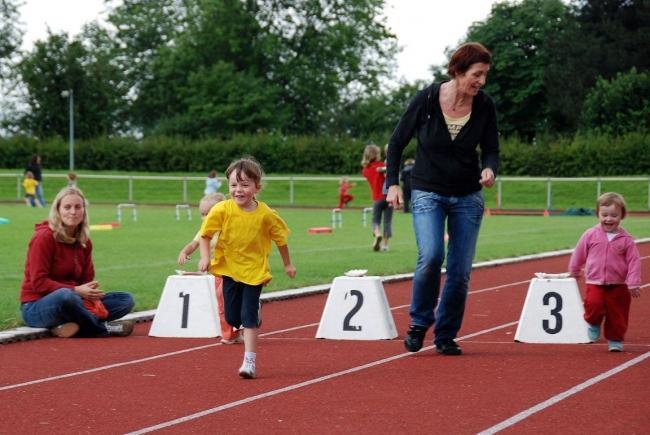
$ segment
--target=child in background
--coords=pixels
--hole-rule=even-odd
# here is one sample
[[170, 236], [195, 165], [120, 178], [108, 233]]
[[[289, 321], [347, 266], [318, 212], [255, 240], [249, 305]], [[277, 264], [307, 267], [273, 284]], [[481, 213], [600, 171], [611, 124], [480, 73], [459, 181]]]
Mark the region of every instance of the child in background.
[[[243, 338], [238, 329], [227, 323], [225, 316], [223, 290], [223, 283], [221, 278], [217, 276], [215, 279], [216, 292], [218, 303], [218, 311], [221, 329], [222, 344], [234, 344], [243, 342]], [[224, 194], [218, 192], [206, 195], [199, 201], [199, 210], [203, 220], [207, 216], [211, 208], [216, 204], [226, 199]], [[191, 242], [188, 243], [180, 252], [177, 260], [178, 264], [182, 266], [190, 259], [190, 255], [196, 251], [200, 243], [201, 235], [199, 231]], [[210, 249], [213, 253], [218, 237], [219, 233], [215, 233], [210, 242]]]
[[76, 187], [76, 183], [77, 177], [76, 173], [73, 172], [69, 172], [67, 176], [68, 183], [68, 187]]
[[[386, 200], [386, 193], [384, 192], [385, 182], [385, 164], [381, 159], [381, 150], [377, 145], [371, 144], [365, 147], [361, 163], [363, 176], [367, 179], [371, 192], [371, 196], [373, 200], [372, 225], [374, 240], [372, 247], [374, 251], [389, 251], [389, 240], [392, 235], [392, 216], [393, 210]], [[383, 232], [382, 234], [381, 227], [382, 213], [383, 215]]]
[[206, 186], [204, 190], [204, 195], [215, 193], [220, 189], [221, 183], [216, 175], [218, 175], [217, 171], [212, 169], [205, 180]]
[[604, 335], [608, 342], [608, 351], [613, 352], [622, 352], [624, 336], [627, 330], [631, 300], [631, 296], [639, 298], [641, 281], [640, 270], [640, 255], [633, 239], [619, 224], [626, 214], [626, 207], [624, 199], [619, 193], [608, 192], [598, 198], [596, 207], [599, 223], [583, 233], [570, 259], [569, 268], [571, 276], [579, 276], [583, 266], [585, 271], [586, 294], [584, 302], [585, 313], [584, 318], [589, 325], [588, 330], [589, 339], [593, 342], [599, 340], [601, 325], [604, 319]]
[[36, 201], [36, 190], [39, 183], [34, 177], [34, 174], [30, 171], [25, 171], [25, 177], [22, 183], [25, 191], [25, 202], [27, 206], [36, 207], [42, 207], [41, 203]]
[[403, 168], [401, 172], [402, 187], [403, 195], [403, 209], [404, 213], [410, 213], [412, 188], [411, 183], [411, 175], [415, 162], [414, 158], [409, 158], [405, 160]]
[[[253, 158], [242, 158], [231, 163], [226, 172], [229, 187], [230, 199], [220, 202], [213, 207], [202, 224], [200, 246], [201, 259], [199, 263], [199, 271], [209, 271], [216, 276], [222, 277], [226, 321], [231, 325], [242, 325], [244, 329], [244, 340], [245, 350], [243, 363], [239, 369], [239, 376], [246, 379], [256, 378], [256, 355], [260, 314], [260, 297], [262, 289], [272, 278], [270, 271], [268, 258], [270, 254], [272, 240], [277, 245], [287, 275], [293, 279], [297, 271], [291, 262], [287, 242], [289, 230], [286, 224], [275, 211], [263, 202], [256, 200], [256, 194], [260, 191], [263, 173], [259, 164]], [[220, 233], [214, 252], [214, 257], [210, 260], [210, 240], [216, 232]]]
[[340, 180], [339, 185], [339, 201], [338, 208], [343, 209], [347, 204], [347, 203], [353, 200], [354, 196], [349, 193], [349, 189], [355, 186], [355, 183], [350, 183], [348, 177], [343, 176]]

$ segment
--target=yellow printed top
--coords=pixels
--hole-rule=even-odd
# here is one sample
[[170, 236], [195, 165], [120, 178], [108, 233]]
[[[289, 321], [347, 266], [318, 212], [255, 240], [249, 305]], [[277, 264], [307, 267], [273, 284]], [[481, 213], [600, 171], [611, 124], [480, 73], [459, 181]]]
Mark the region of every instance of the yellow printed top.
[[258, 201], [258, 206], [254, 211], [248, 212], [241, 209], [233, 200], [229, 199], [218, 203], [213, 207], [203, 222], [200, 232], [202, 238], [212, 238], [216, 232], [220, 232], [210, 267], [210, 272], [218, 276], [226, 275], [237, 281], [250, 285], [266, 284], [272, 279], [268, 259], [271, 252], [271, 240], [278, 246], [285, 246], [290, 232], [286, 224], [276, 211], [263, 202]]
[[25, 178], [22, 183], [23, 186], [27, 195], [35, 195], [36, 193], [36, 186], [39, 184], [38, 181], [32, 178]]

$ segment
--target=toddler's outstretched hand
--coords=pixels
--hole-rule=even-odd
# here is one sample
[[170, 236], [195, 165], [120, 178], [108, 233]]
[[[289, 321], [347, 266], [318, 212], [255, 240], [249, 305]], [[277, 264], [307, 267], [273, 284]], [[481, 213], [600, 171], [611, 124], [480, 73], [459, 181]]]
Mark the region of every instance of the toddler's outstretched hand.
[[184, 265], [190, 258], [189, 256], [185, 254], [184, 250], [182, 250], [179, 254], [179, 255], [177, 259], [177, 263], [180, 265]]
[[210, 264], [210, 260], [208, 259], [201, 258], [200, 262], [199, 260], [198, 268], [200, 272], [207, 272]]

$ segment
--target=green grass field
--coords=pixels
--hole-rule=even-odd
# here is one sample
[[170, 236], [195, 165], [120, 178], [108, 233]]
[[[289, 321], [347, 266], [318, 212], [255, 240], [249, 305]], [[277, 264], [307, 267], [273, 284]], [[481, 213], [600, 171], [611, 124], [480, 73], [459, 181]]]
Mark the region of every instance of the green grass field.
[[[281, 215], [287, 222], [292, 231], [289, 241], [291, 255], [298, 272], [294, 281], [285, 276], [279, 254], [274, 248], [270, 264], [275, 278], [264, 291], [273, 291], [331, 282], [333, 278], [351, 269], [367, 269], [371, 275], [386, 275], [413, 272], [416, 256], [416, 248], [409, 214], [399, 213], [394, 214], [394, 235], [389, 252], [373, 252], [370, 248], [372, 240], [370, 229], [362, 225], [362, 213], [359, 209], [344, 210], [343, 215], [343, 227], [330, 234], [307, 234], [307, 228], [318, 226], [330, 226], [330, 209], [277, 208]], [[175, 262], [179, 251], [194, 236], [200, 224], [197, 208], [193, 206], [193, 220], [188, 221], [183, 213], [180, 220], [176, 221], [174, 206], [138, 206], [138, 221], [132, 221], [130, 213], [125, 213], [121, 226], [109, 231], [95, 231], [91, 234], [94, 245], [94, 258], [97, 278], [104, 290], [127, 290], [134, 294], [137, 302], [136, 311], [155, 308], [167, 277], [179, 268]], [[508, 216], [489, 216], [484, 219], [477, 250], [476, 261], [510, 257], [572, 247], [584, 230], [596, 222], [595, 217], [579, 217], [557, 216], [546, 217]], [[32, 209], [20, 204], [2, 204], [0, 208], [0, 217], [10, 219], [10, 224], [0, 225], [3, 261], [0, 265], [0, 330], [21, 325], [18, 297], [22, 279], [27, 245], [32, 235], [34, 224], [46, 218], [49, 209]], [[116, 220], [116, 205], [96, 204], [91, 201], [89, 212], [92, 225]], [[650, 217], [630, 217], [622, 223], [635, 238], [650, 237]], [[195, 270], [198, 259], [196, 253], [184, 270]]]

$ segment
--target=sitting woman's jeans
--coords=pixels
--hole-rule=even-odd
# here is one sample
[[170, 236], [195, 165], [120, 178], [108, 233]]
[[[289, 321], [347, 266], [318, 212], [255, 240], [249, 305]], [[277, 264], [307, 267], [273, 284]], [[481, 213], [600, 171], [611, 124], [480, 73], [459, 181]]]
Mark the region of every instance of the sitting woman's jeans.
[[129, 313], [134, 308], [134, 300], [131, 294], [126, 292], [114, 292], [108, 293], [103, 297], [102, 302], [110, 314], [106, 319], [100, 320], [85, 308], [82, 297], [69, 288], [61, 288], [36, 301], [23, 303], [21, 309], [23, 320], [29, 327], [51, 328], [64, 323], [71, 322], [77, 323], [80, 328], [79, 335], [86, 336], [104, 336], [109, 335], [104, 322], [118, 319]]
[[[434, 330], [436, 344], [454, 339], [460, 329], [463, 317], [473, 259], [484, 208], [484, 199], [481, 191], [461, 197], [445, 196], [430, 192], [412, 190], [412, 204], [413, 222], [418, 251], [418, 258], [414, 277], [410, 310], [411, 324], [428, 328], [435, 323]], [[446, 263], [446, 278], [444, 287], [440, 295], [441, 271], [445, 255], [445, 220], [447, 223], [448, 241]], [[434, 315], [439, 294], [440, 301]]]

